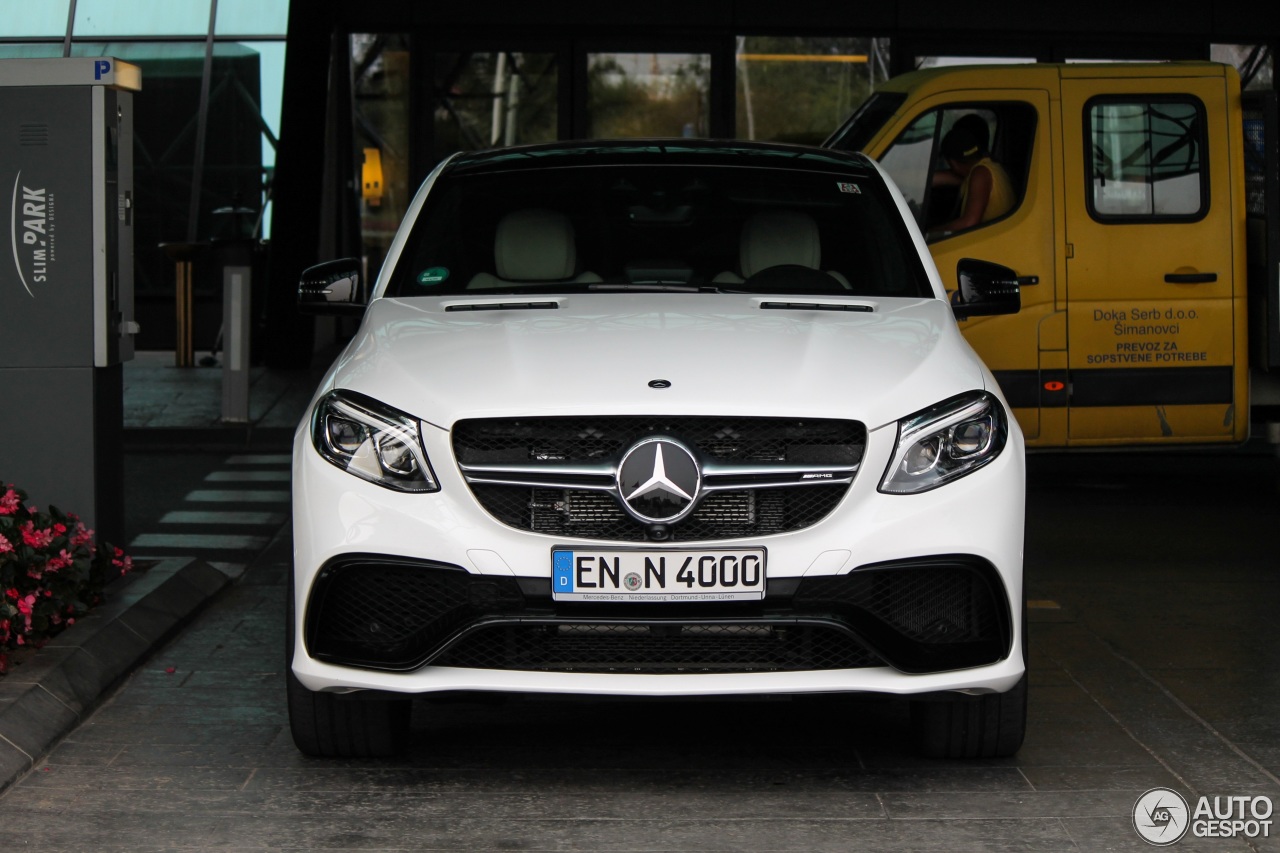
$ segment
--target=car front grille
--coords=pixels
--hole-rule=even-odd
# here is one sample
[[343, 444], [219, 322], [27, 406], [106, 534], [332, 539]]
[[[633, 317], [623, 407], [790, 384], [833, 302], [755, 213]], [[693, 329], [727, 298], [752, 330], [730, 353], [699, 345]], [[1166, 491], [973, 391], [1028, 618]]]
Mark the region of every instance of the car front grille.
[[[474, 484], [471, 490], [487, 511], [504, 524], [523, 530], [568, 538], [623, 541], [645, 541], [647, 529], [623, 510], [613, 495], [598, 491], [559, 490], [485, 484]], [[750, 537], [800, 530], [813, 525], [830, 513], [847, 491], [847, 485], [822, 485], [803, 488], [745, 490], [707, 495], [687, 518], [674, 526], [668, 541], [701, 541]]]
[[[843, 498], [863, 457], [866, 429], [858, 422], [825, 419], [672, 417], [537, 418], [463, 420], [453, 426], [454, 453], [477, 501], [498, 521], [521, 530], [559, 537], [639, 542], [651, 537], [671, 541], [705, 541], [776, 534], [804, 529], [824, 519]], [[720, 483], [707, 491], [691, 513], [654, 535], [653, 528], [626, 513], [617, 491], [614, 472], [624, 453], [639, 440], [654, 436], [670, 436], [687, 444], [699, 457], [708, 484]]]
[[452, 566], [357, 554], [331, 562], [319, 574], [307, 606], [305, 633], [310, 654], [328, 663], [405, 672], [427, 665], [522, 671], [645, 673], [808, 671], [888, 665], [909, 672], [939, 671], [992, 663], [1007, 653], [1010, 643], [1008, 611], [999, 581], [990, 565], [969, 557], [864, 567], [842, 576], [771, 580], [765, 600], [748, 602], [656, 604], [603, 604], [552, 601], [549, 579], [479, 576]]

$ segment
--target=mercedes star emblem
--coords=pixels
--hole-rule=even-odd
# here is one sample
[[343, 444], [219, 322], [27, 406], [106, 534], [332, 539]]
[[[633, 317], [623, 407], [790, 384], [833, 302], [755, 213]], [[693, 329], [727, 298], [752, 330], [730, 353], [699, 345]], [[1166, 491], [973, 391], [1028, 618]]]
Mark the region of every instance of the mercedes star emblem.
[[651, 437], [642, 440], [630, 448], [623, 457], [617, 471], [618, 491], [627, 512], [638, 520], [647, 523], [670, 523], [682, 518], [692, 510], [696, 502], [701, 484], [701, 472], [693, 452], [681, 442], [665, 437]]

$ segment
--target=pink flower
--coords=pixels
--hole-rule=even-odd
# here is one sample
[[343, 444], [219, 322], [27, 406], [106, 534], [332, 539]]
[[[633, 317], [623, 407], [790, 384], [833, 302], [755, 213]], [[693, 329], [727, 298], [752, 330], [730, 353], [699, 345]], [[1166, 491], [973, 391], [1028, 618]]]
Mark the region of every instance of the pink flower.
[[11, 553], [15, 550], [7, 538], [0, 534], [0, 554], [7, 553]]
[[31, 616], [36, 599], [35, 594], [30, 594], [25, 597], [17, 599], [17, 604], [18, 610], [25, 616]]
[[113, 565], [121, 569], [121, 574], [127, 574], [133, 570], [133, 563], [131, 557], [125, 555], [122, 549], [118, 548], [114, 548], [114, 558], [111, 560]]
[[20, 502], [17, 494], [11, 485], [0, 498], [0, 515], [10, 515], [16, 512]]
[[76, 530], [71, 539], [71, 545], [74, 547], [79, 547], [87, 545], [92, 541], [94, 531], [90, 529], [86, 529], [82, 523], [77, 523]]
[[48, 561], [45, 567], [46, 571], [56, 571], [72, 565], [74, 557], [65, 549], [60, 550], [59, 554]]
[[35, 530], [32, 522], [28, 521], [21, 528], [24, 543], [33, 548], [43, 548], [48, 546], [52, 541], [55, 533], [51, 530]]

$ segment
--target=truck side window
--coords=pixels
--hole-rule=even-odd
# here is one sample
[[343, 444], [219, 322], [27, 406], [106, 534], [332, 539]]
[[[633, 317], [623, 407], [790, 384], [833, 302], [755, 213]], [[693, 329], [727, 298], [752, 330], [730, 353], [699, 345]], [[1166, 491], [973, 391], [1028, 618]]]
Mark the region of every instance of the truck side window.
[[1088, 205], [1092, 217], [1099, 221], [1195, 220], [1203, 217], [1209, 208], [1204, 111], [1201, 102], [1189, 96], [1096, 98], [1086, 104], [1087, 137], [1091, 148], [1087, 155]]
[[1007, 215], [1020, 205], [1027, 184], [1035, 133], [1037, 115], [1033, 106], [1021, 101], [954, 104], [921, 114], [894, 141], [879, 160], [905, 196], [922, 230], [930, 231], [953, 221], [960, 211], [963, 180], [950, 180], [948, 160], [942, 156], [941, 144], [954, 127], [963, 127], [1002, 172], [1012, 199], [1005, 199], [1004, 210], [980, 223], [980, 227]]

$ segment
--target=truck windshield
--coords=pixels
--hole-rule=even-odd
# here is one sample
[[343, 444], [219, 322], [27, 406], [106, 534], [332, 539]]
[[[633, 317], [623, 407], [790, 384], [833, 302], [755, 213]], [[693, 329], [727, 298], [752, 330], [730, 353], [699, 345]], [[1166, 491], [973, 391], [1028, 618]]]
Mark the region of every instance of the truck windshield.
[[906, 95], [901, 93], [877, 92], [866, 100], [843, 126], [825, 142], [823, 147], [839, 150], [861, 151], [894, 114], [906, 99]]

